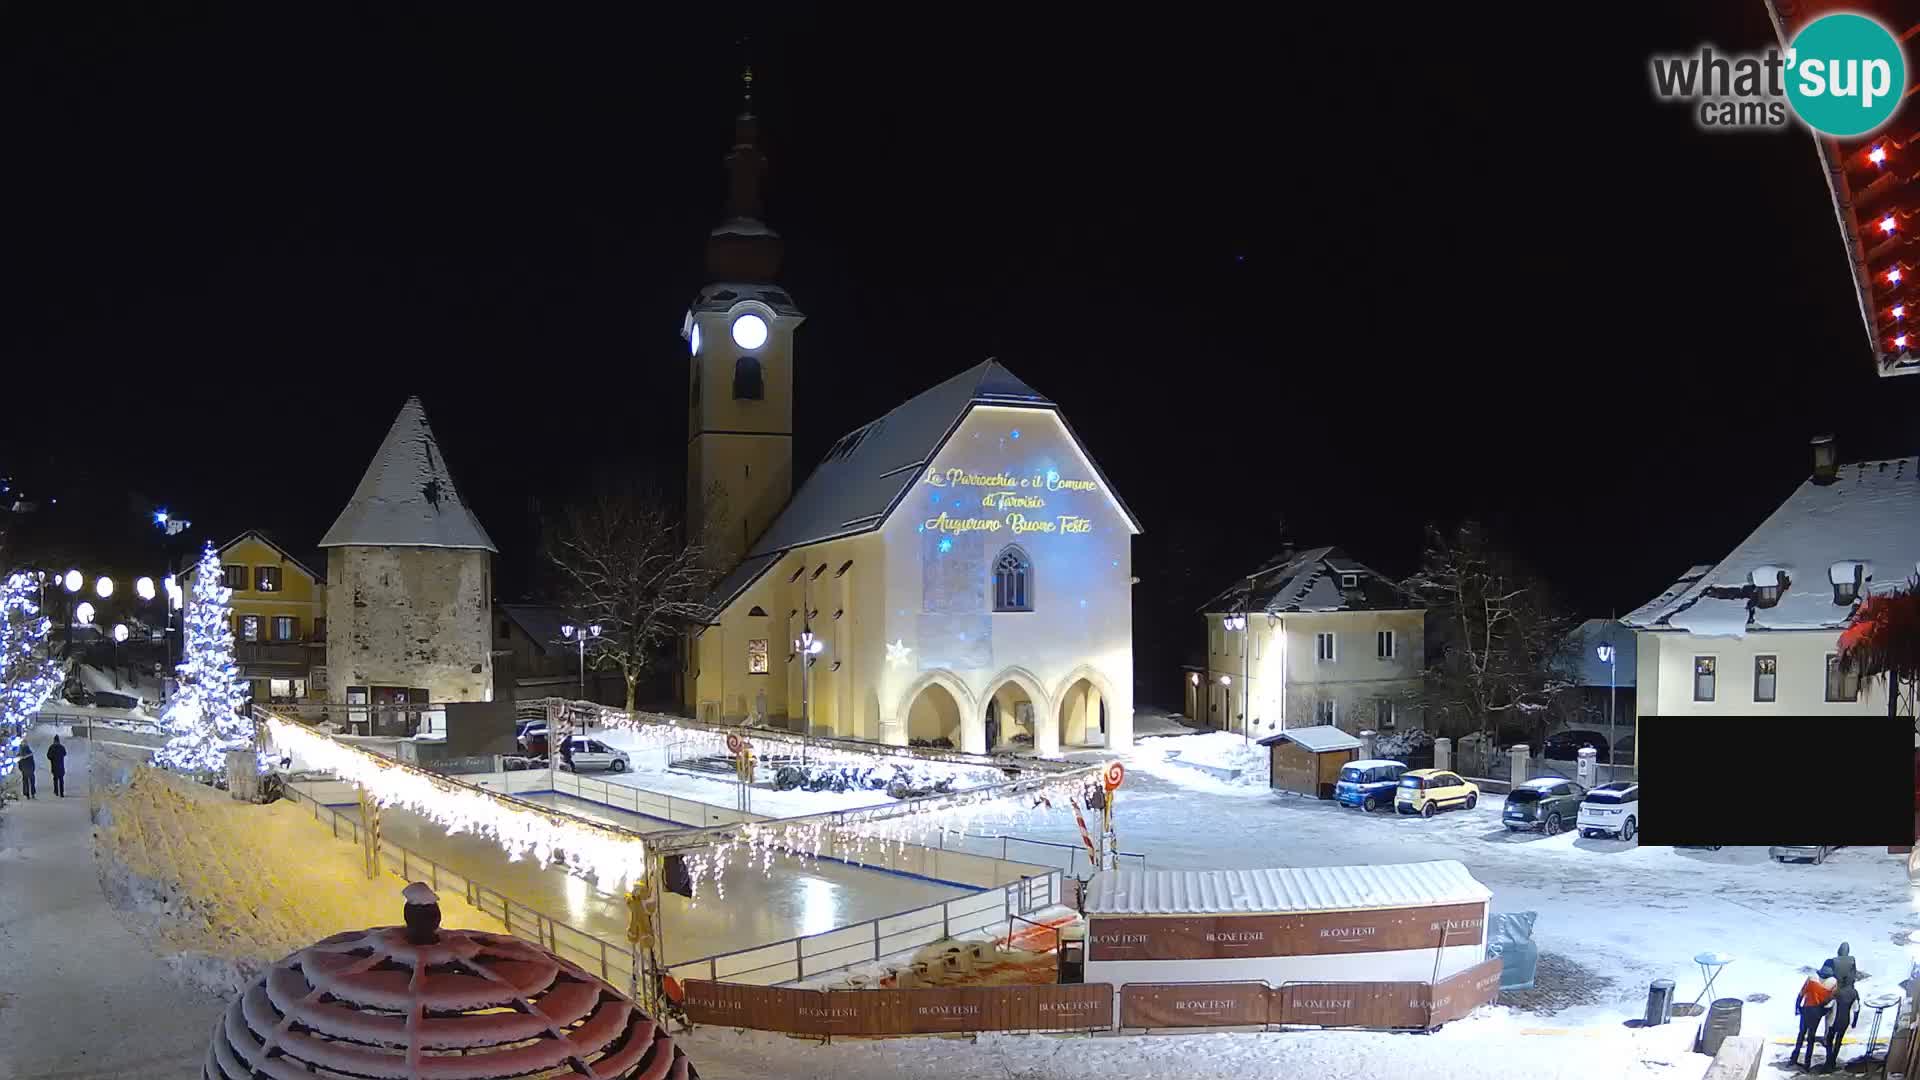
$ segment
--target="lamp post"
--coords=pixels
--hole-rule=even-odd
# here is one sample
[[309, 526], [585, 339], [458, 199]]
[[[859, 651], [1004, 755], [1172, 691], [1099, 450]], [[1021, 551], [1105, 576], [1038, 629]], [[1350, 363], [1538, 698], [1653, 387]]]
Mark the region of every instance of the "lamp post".
[[1615, 714], [1614, 710], [1616, 686], [1617, 654], [1613, 644], [1600, 644], [1595, 651], [1600, 661], [1609, 667], [1609, 701], [1608, 714], [1609, 766], [1613, 764], [1611, 759], [1616, 747], [1615, 734]]
[[584, 653], [587, 641], [591, 639], [598, 639], [601, 635], [602, 629], [600, 625], [594, 624], [584, 627], [578, 627], [568, 624], [562, 626], [561, 633], [563, 638], [575, 641], [578, 646], [580, 690], [581, 700], [587, 700], [584, 676]]
[[803, 722], [806, 734], [810, 737], [812, 732], [811, 711], [811, 670], [816, 656], [824, 650], [824, 641], [813, 634], [810, 629], [805, 629], [794, 644], [795, 651], [800, 655], [802, 664], [802, 676]]
[[[184, 606], [184, 599], [172, 573], [173, 568], [171, 542], [192, 526], [190, 520], [171, 514], [165, 507], [153, 510], [153, 524], [161, 534], [162, 561], [165, 566], [164, 587], [171, 602], [162, 608], [162, 633], [165, 652], [165, 671], [172, 671], [172, 613]], [[142, 591], [142, 599], [153, 599], [146, 591]], [[148, 584], [147, 589], [152, 590], [151, 581], [143, 578]]]

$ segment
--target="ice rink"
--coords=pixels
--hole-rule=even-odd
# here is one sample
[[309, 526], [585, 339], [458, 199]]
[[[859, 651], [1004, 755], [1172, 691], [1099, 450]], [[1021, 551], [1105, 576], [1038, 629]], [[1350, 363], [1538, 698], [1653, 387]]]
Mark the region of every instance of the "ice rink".
[[[722, 878], [724, 897], [703, 881], [698, 902], [671, 894], [663, 895], [663, 960], [670, 964], [813, 934], [978, 891], [833, 861], [779, 856], [764, 873], [758, 864], [731, 863]], [[623, 896], [604, 892], [593, 882], [556, 867], [543, 868], [532, 860], [511, 861], [493, 841], [470, 834], [448, 835], [443, 828], [408, 811], [395, 808], [382, 812], [382, 837], [606, 941], [624, 941], [628, 915]], [[567, 812], [643, 832], [658, 832], [675, 826], [606, 806], [559, 794], [520, 796]], [[343, 815], [358, 819], [358, 807], [335, 807]]]

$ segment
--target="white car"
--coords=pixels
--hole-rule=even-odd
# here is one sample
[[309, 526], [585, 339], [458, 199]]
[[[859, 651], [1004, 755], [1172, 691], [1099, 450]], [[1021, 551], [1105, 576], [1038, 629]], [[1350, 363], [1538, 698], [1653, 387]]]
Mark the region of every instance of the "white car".
[[1636, 782], [1617, 781], [1600, 785], [1590, 790], [1580, 804], [1577, 815], [1577, 827], [1582, 837], [1616, 836], [1623, 840], [1633, 840], [1638, 830], [1638, 804], [1639, 786]]
[[598, 740], [585, 736], [576, 735], [571, 738], [571, 762], [574, 771], [596, 768], [614, 772], [624, 772], [631, 766], [627, 752], [610, 747]]

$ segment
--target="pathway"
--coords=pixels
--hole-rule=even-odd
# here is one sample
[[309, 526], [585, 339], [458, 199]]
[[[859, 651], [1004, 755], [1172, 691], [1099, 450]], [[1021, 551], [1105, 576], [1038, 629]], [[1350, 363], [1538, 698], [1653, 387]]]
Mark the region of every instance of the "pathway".
[[[168, 978], [165, 963], [127, 929], [106, 902], [94, 868], [85, 785], [88, 754], [83, 740], [72, 740], [68, 765], [74, 782], [67, 799], [54, 799], [47, 783], [39, 800], [10, 803], [0, 814], [0, 1076], [14, 1080], [185, 1080], [199, 1077], [210, 1033], [224, 1004], [211, 995], [188, 990]], [[29, 738], [41, 759], [48, 736], [37, 734]]]

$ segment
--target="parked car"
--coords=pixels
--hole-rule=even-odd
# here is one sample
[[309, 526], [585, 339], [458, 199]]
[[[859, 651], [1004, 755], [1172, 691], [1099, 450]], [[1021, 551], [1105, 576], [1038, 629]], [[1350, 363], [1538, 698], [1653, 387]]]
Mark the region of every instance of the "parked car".
[[1451, 772], [1433, 769], [1407, 771], [1401, 777], [1395, 792], [1395, 810], [1401, 814], [1416, 814], [1430, 818], [1440, 809], [1462, 807], [1470, 809], [1477, 804], [1478, 786]]
[[1537, 830], [1549, 835], [1560, 833], [1567, 823], [1578, 817], [1581, 799], [1587, 793], [1580, 785], [1560, 777], [1545, 777], [1525, 781], [1508, 793], [1501, 819], [1509, 831]]
[[1551, 734], [1546, 738], [1542, 752], [1543, 757], [1554, 760], [1575, 760], [1580, 749], [1590, 747], [1596, 751], [1596, 762], [1603, 764], [1611, 763], [1612, 757], [1607, 738], [1599, 732], [1583, 730], [1568, 730]]
[[1796, 861], [1821, 864], [1838, 845], [1776, 845], [1769, 848], [1769, 854], [1772, 859], [1782, 862]]
[[1618, 781], [1595, 786], [1580, 804], [1576, 823], [1583, 837], [1615, 836], [1623, 840], [1633, 840], [1637, 833], [1638, 798], [1639, 786], [1636, 782]]
[[545, 756], [548, 752], [548, 743], [549, 735], [546, 721], [525, 721], [516, 727], [516, 743], [522, 753], [531, 756]]
[[626, 752], [608, 746], [597, 739], [576, 735], [571, 739], [571, 762], [573, 771], [596, 768], [614, 772], [623, 772], [630, 768], [630, 760]]
[[1401, 762], [1381, 759], [1352, 761], [1343, 766], [1334, 788], [1334, 799], [1342, 805], [1359, 807], [1365, 811], [1371, 812], [1383, 806], [1393, 806], [1400, 779], [1407, 770], [1407, 765]]

